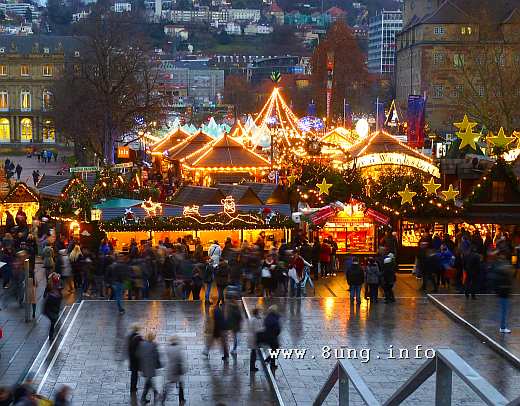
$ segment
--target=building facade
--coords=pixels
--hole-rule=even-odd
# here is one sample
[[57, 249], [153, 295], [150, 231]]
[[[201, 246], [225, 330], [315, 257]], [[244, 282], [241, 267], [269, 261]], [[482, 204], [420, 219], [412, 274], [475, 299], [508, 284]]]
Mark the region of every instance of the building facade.
[[394, 72], [396, 53], [396, 35], [403, 27], [402, 11], [391, 11], [383, 10], [375, 16], [370, 18], [368, 36], [368, 68], [371, 73], [382, 74], [391, 74]]
[[55, 143], [61, 140], [56, 133], [52, 113], [52, 95], [51, 90], [53, 82], [60, 74], [65, 62], [65, 58], [79, 56], [79, 44], [70, 37], [52, 36], [0, 36], [0, 143]]
[[464, 112], [460, 110], [457, 96], [465, 91], [467, 80], [464, 76], [465, 64], [471, 63], [472, 56], [496, 46], [504, 49], [504, 63], [520, 65], [520, 0], [479, 0], [479, 8], [467, 0], [406, 0], [404, 10], [404, 28], [397, 36], [397, 52], [395, 76], [396, 84], [396, 99], [401, 111], [406, 111], [408, 95], [426, 95], [426, 121], [436, 133], [453, 133], [452, 123], [457, 121]]

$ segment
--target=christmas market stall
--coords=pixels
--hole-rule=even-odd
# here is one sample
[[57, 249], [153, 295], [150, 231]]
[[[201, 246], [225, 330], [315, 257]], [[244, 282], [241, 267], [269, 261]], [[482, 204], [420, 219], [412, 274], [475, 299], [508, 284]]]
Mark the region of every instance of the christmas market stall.
[[174, 205], [164, 205], [150, 201], [144, 201], [142, 205], [119, 210], [118, 216], [114, 218], [114, 210], [107, 216], [103, 212], [100, 228], [107, 233], [108, 237], [116, 242], [116, 249], [125, 250], [133, 237], [137, 242], [144, 240], [152, 240], [154, 244], [167, 238], [171, 241], [175, 241], [179, 238], [184, 238], [191, 244], [195, 238], [199, 237], [203, 246], [206, 251], [212, 241], [216, 240], [223, 244], [226, 238], [230, 237], [237, 246], [244, 241], [255, 242], [259, 235], [263, 230], [266, 236], [266, 249], [276, 241], [289, 237], [293, 224], [289, 205], [238, 205], [232, 196], [225, 196], [219, 200], [219, 204], [200, 204], [195, 202], [186, 206]]
[[40, 206], [40, 200], [36, 192], [34, 191], [23, 182], [19, 182], [14, 185], [4, 198], [0, 201], [0, 224], [5, 226], [7, 213], [8, 212], [17, 220], [17, 214], [21, 210], [25, 215], [25, 222], [30, 225], [35, 218]]
[[154, 144], [150, 148], [150, 152], [152, 156], [154, 168], [158, 171], [163, 171], [163, 168], [167, 170], [168, 166], [166, 162], [163, 162], [163, 157], [167, 151], [181, 142], [191, 136], [191, 134], [181, 127], [178, 127], [168, 134], [162, 139]]
[[243, 144], [226, 134], [224, 135], [184, 159], [182, 163], [183, 170], [185, 177], [190, 179], [196, 184], [207, 186], [217, 183], [237, 183], [241, 181], [259, 180], [265, 176], [267, 172], [271, 167], [269, 161], [250, 149], [246, 148]]

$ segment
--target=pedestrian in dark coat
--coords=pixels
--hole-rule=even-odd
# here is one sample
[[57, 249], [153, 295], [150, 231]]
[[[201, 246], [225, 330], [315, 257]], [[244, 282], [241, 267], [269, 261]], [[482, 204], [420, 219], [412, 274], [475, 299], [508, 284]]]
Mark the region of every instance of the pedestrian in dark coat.
[[21, 175], [23, 169], [22, 166], [18, 163], [16, 166], [15, 170], [17, 175], [17, 179], [19, 182]]
[[227, 336], [228, 324], [223, 311], [220, 306], [216, 305], [213, 314], [212, 323], [208, 323], [207, 325], [209, 328], [211, 335], [207, 341], [205, 350], [204, 350], [202, 355], [209, 356], [209, 351], [212, 346], [214, 341], [221, 341], [223, 353], [222, 360], [227, 361], [229, 357], [227, 342]]
[[381, 280], [382, 274], [378, 264], [374, 258], [369, 258], [369, 259], [366, 271], [365, 280], [368, 287], [368, 295], [370, 299], [371, 303], [377, 303], [378, 299], [378, 288]]
[[237, 351], [238, 339], [238, 334], [241, 330], [242, 318], [242, 314], [239, 306], [237, 300], [233, 298], [228, 305], [228, 309], [227, 320], [229, 330], [232, 332], [233, 338], [233, 346], [230, 354], [236, 355]]
[[129, 365], [129, 370], [131, 371], [131, 375], [130, 392], [135, 394], [137, 391], [139, 364], [138, 352], [139, 344], [144, 340], [140, 334], [141, 326], [137, 323], [131, 326], [131, 332], [127, 339], [127, 346]]
[[463, 257], [463, 268], [464, 272], [463, 276], [464, 286], [464, 292], [467, 299], [471, 296], [472, 299], [476, 299], [476, 294], [481, 266], [481, 256], [477, 252], [477, 247], [472, 246], [471, 252]]
[[355, 299], [358, 305], [361, 304], [361, 288], [364, 281], [364, 273], [360, 265], [358, 257], [354, 257], [350, 266], [346, 267], [345, 271], [347, 282], [349, 286], [350, 294], [350, 302], [353, 303]]
[[137, 351], [139, 366], [142, 374], [145, 379], [145, 384], [141, 399], [142, 403], [149, 403], [147, 396], [150, 389], [153, 389], [154, 395], [154, 403], [157, 403], [159, 393], [155, 386], [153, 379], [157, 374], [157, 369], [163, 368], [162, 367], [157, 345], [155, 341], [155, 332], [148, 332], [144, 340], [139, 343]]
[[60, 310], [61, 306], [62, 296], [60, 290], [54, 287], [50, 291], [46, 293], [45, 298], [44, 310], [43, 312], [50, 321], [49, 336], [49, 341], [52, 341], [54, 337], [54, 332], [56, 323], [59, 317]]
[[219, 265], [216, 270], [215, 276], [215, 280], [217, 287], [218, 297], [217, 302], [217, 306], [220, 304], [224, 304], [225, 300], [224, 299], [224, 290], [228, 284], [229, 278], [229, 272], [230, 272], [228, 263], [223, 260], [219, 262]]
[[395, 267], [393, 258], [395, 258], [391, 252], [384, 260], [383, 267], [383, 287], [385, 294], [385, 303], [391, 303], [395, 302], [394, 294], [393, 291], [393, 287], [396, 281]]
[[[281, 332], [280, 316], [278, 312], [278, 308], [275, 304], [269, 307], [268, 312], [264, 320], [264, 330], [258, 334], [257, 342], [259, 346], [263, 345], [267, 345], [272, 351], [276, 351], [279, 347], [279, 340], [278, 338]], [[275, 358], [273, 357], [267, 357], [265, 361], [270, 363], [271, 369], [276, 369]]]

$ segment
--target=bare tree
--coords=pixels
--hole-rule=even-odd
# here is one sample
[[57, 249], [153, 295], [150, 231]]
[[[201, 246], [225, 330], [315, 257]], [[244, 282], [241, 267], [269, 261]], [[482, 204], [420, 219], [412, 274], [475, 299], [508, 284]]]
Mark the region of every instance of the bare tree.
[[495, 29], [494, 34], [498, 36], [494, 41], [485, 42], [477, 46], [472, 46], [454, 56], [454, 65], [460, 69], [460, 80], [454, 89], [451, 96], [455, 103], [463, 111], [487, 128], [495, 131], [503, 126], [508, 132], [519, 128], [520, 122], [520, 43], [506, 40], [503, 33]]
[[159, 92], [158, 81], [158, 62], [154, 56], [152, 47], [139, 29], [139, 24], [134, 16], [126, 14], [117, 14], [104, 10], [96, 10], [85, 22], [80, 24], [78, 30], [80, 46], [80, 53], [70, 58], [66, 65], [62, 77], [53, 88], [54, 98], [53, 105], [57, 130], [76, 145], [77, 153], [85, 150], [103, 157], [109, 165], [114, 162], [114, 146], [126, 136], [137, 133], [151, 123], [155, 125], [161, 124], [166, 118], [167, 99]]

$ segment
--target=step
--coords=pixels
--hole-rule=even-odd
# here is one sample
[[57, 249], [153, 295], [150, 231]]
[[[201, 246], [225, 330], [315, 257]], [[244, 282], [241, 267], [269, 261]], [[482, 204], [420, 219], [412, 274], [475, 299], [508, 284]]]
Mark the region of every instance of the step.
[[412, 273], [415, 267], [415, 264], [399, 264], [398, 267], [398, 272], [401, 273]]

